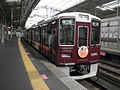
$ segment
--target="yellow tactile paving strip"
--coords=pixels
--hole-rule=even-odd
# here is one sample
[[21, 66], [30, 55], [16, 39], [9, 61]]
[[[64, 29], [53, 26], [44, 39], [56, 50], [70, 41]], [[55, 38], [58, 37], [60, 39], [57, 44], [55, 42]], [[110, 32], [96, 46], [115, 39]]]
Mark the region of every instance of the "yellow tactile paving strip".
[[46, 84], [40, 76], [40, 75], [32, 63], [25, 51], [23, 47], [21, 41], [20, 43], [20, 39], [18, 39], [18, 43], [20, 51], [23, 61], [24, 64], [29, 77], [33, 90], [50, 90], [47, 86]]

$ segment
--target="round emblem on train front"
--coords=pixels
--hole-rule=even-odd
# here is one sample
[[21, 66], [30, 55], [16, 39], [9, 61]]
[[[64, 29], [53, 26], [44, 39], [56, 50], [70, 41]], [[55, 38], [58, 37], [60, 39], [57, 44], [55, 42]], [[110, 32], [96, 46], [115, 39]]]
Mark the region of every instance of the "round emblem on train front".
[[83, 58], [87, 57], [88, 53], [88, 48], [85, 46], [81, 46], [78, 50], [78, 55], [82, 58]]

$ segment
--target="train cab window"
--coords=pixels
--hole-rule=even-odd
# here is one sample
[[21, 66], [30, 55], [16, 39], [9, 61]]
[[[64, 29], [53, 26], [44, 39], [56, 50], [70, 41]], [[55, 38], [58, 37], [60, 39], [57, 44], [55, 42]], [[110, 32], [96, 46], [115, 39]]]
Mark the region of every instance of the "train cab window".
[[60, 45], [74, 45], [74, 29], [75, 25], [74, 27], [75, 19], [73, 18], [63, 18], [61, 19], [60, 20]]
[[87, 46], [87, 37], [88, 33], [87, 35], [88, 29], [88, 28], [84, 26], [82, 27], [81, 25], [79, 28], [79, 34], [78, 32], [79, 36], [78, 34], [79, 40], [78, 38], [79, 42], [79, 47], [82, 46]]
[[98, 21], [92, 20], [92, 24], [91, 37], [91, 44], [100, 44], [100, 22]]

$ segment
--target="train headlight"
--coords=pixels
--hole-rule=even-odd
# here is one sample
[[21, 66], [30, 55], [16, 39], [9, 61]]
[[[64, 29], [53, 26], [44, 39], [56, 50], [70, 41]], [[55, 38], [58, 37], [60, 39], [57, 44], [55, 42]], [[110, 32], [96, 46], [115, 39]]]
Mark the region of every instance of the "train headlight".
[[66, 57], [64, 58], [72, 57], [72, 55], [70, 54], [61, 54], [61, 57]]
[[96, 53], [91, 53], [91, 56], [95, 56], [98, 55], [98, 52], [94, 52]]

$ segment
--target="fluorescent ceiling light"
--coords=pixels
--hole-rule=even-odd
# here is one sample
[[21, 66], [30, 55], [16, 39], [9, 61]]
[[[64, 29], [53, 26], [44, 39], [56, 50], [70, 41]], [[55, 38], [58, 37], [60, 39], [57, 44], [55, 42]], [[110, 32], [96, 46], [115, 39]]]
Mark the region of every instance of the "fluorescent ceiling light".
[[6, 2], [21, 2], [21, 0], [6, 0]]
[[108, 3], [104, 4], [101, 6], [100, 6], [95, 7], [104, 11], [107, 10], [116, 11], [113, 9], [120, 6], [120, 0], [115, 0], [113, 1], [112, 1]]

